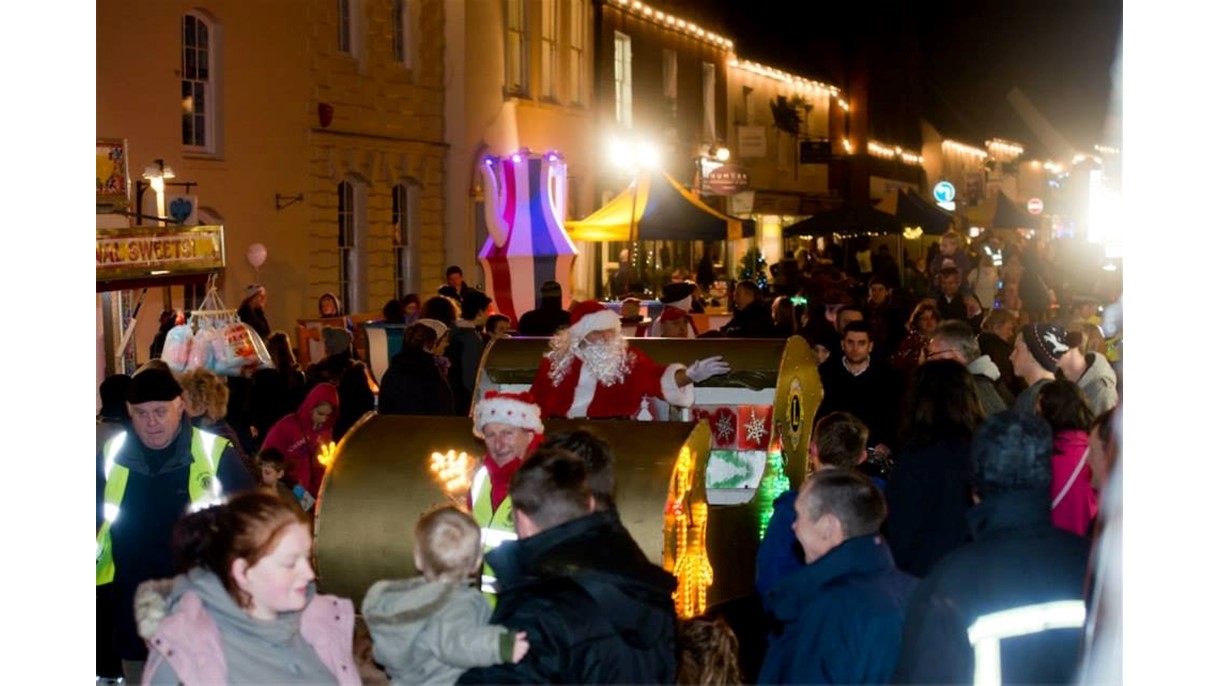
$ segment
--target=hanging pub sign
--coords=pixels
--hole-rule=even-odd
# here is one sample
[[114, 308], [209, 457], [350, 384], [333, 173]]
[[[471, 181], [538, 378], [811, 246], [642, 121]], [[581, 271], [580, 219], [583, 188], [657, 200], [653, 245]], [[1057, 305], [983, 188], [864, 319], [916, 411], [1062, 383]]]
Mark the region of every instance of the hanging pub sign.
[[96, 201], [98, 214], [125, 210], [130, 204], [130, 180], [128, 167], [127, 146], [125, 139], [107, 138], [96, 138]]
[[748, 173], [744, 168], [734, 165], [727, 164], [716, 168], [707, 174], [706, 181], [706, 187], [714, 193], [720, 195], [732, 195], [748, 189], [750, 181]]

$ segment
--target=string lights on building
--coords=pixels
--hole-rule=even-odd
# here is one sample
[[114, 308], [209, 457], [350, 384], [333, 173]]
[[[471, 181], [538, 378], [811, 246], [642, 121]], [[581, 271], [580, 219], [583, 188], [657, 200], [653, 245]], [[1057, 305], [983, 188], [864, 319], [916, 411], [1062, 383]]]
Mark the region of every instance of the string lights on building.
[[1104, 155], [1121, 155], [1120, 149], [1114, 147], [1097, 144], [1093, 146], [1095, 151]]
[[1001, 161], [1009, 161], [1020, 157], [1024, 152], [1024, 148], [1021, 144], [1007, 141], [998, 138], [994, 138], [985, 142], [986, 147], [991, 156]]
[[915, 166], [922, 166], [924, 162], [923, 156], [906, 150], [899, 146], [892, 146], [869, 140], [868, 145], [868, 154], [888, 160], [899, 160], [904, 163]]
[[734, 42], [728, 38], [702, 28], [695, 23], [687, 21], [676, 16], [653, 8], [641, 2], [634, 0], [616, 0], [619, 8], [664, 28], [684, 33], [726, 50], [733, 50]]
[[[735, 58], [731, 58], [728, 63], [728, 67], [739, 69], [783, 83], [797, 89], [817, 94], [826, 93], [838, 98], [840, 94], [840, 89], [834, 86], [829, 85], [748, 60], [742, 60]], [[840, 103], [845, 106], [844, 102], [839, 98]]]
[[966, 155], [978, 157], [982, 160], [988, 158], [988, 153], [984, 150], [977, 147], [968, 145], [951, 140], [945, 139], [942, 143], [943, 148], [947, 151], [961, 155]]

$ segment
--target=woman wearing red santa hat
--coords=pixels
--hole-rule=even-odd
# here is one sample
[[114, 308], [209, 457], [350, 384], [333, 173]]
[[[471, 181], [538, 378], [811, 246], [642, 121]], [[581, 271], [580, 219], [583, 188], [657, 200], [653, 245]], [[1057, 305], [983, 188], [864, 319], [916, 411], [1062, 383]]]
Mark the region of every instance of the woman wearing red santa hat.
[[679, 407], [689, 407], [694, 401], [693, 384], [731, 370], [719, 355], [697, 361], [688, 366], [680, 364], [660, 365], [639, 350], [630, 347], [622, 335], [619, 317], [597, 301], [584, 301], [572, 307], [572, 325], [552, 337], [549, 352], [545, 354], [530, 391], [540, 407], [542, 417], [593, 418], [642, 418], [648, 415], [647, 399], [657, 398]]

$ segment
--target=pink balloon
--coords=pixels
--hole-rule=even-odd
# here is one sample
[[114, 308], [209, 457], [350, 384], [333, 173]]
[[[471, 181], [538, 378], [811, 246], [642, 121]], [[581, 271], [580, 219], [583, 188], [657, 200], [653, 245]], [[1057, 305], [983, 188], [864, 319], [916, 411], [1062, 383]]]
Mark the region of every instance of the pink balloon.
[[256, 269], [260, 268], [267, 258], [267, 248], [261, 243], [254, 243], [249, 246], [246, 257], [249, 263]]

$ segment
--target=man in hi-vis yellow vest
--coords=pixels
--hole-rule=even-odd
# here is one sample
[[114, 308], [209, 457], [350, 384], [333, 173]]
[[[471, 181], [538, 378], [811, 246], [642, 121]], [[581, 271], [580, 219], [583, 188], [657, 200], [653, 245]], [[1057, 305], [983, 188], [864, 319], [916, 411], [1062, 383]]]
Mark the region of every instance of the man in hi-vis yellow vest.
[[254, 479], [229, 440], [192, 426], [183, 404], [182, 389], [168, 368], [148, 367], [133, 375], [126, 397], [131, 424], [99, 447], [97, 485], [96, 582], [99, 594], [113, 602], [112, 635], [127, 683], [139, 683], [148, 648], [137, 632], [134, 611], [135, 589], [142, 581], [173, 576], [177, 572], [171, 546], [175, 523], [191, 508], [203, 507], [231, 493], [254, 487]]
[[[540, 416], [540, 409], [529, 393], [504, 393], [489, 391], [476, 404], [473, 413], [474, 422], [473, 433], [485, 442], [488, 451], [474, 475], [468, 499], [472, 515], [480, 527], [484, 553], [494, 549], [504, 542], [517, 539], [514, 527], [509, 487], [516, 470], [542, 440], [543, 428]], [[496, 590], [494, 572], [485, 563], [480, 587], [493, 603]]]

